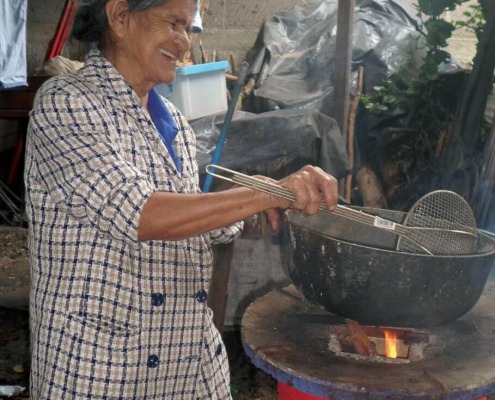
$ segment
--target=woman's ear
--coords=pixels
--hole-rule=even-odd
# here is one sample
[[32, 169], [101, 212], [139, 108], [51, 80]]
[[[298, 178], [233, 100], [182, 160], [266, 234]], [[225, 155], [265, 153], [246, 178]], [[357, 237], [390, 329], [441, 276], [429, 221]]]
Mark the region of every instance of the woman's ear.
[[112, 34], [117, 37], [120, 38], [124, 37], [128, 22], [129, 14], [129, 8], [127, 0], [109, 0], [106, 4], [105, 8], [107, 15], [109, 28]]

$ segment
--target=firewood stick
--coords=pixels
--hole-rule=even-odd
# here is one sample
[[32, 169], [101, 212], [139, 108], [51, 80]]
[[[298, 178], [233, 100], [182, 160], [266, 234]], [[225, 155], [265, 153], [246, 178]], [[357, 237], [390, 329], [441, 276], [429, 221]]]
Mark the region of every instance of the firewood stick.
[[195, 33], [191, 33], [189, 38], [191, 45], [190, 47], [184, 55], [183, 58], [183, 62], [186, 64], [190, 63], [194, 64], [192, 48], [195, 41], [198, 35]]
[[344, 197], [347, 202], [351, 202], [352, 184], [352, 172], [354, 165], [354, 137], [355, 125], [357, 110], [359, 103], [359, 98], [363, 90], [364, 72], [364, 67], [360, 65], [358, 72], [358, 84], [357, 91], [354, 97], [349, 116], [348, 129], [347, 141], [349, 161], [351, 172], [345, 179], [345, 190]]
[[355, 176], [357, 187], [362, 197], [364, 206], [375, 208], [387, 208], [387, 202], [382, 185], [377, 175], [371, 166], [367, 164], [363, 164], [357, 169]]
[[201, 18], [204, 18], [205, 13], [208, 11], [210, 4], [210, 0], [203, 0], [201, 5], [200, 14]]
[[449, 135], [448, 129], [442, 129], [439, 136], [436, 147], [435, 152], [435, 158], [438, 159], [441, 155], [443, 151], [446, 141], [447, 143], [448, 133]]
[[234, 54], [230, 54], [229, 59], [230, 57], [230, 61], [232, 74], [237, 75], [239, 71], [239, 66], [235, 55]]
[[354, 347], [358, 354], [368, 356], [372, 355], [374, 351], [374, 345], [358, 322], [354, 321], [355, 320], [346, 319], [346, 324]]
[[201, 53], [201, 57], [202, 63], [208, 63], [208, 58], [207, 56], [201, 40], [199, 40], [199, 44]]

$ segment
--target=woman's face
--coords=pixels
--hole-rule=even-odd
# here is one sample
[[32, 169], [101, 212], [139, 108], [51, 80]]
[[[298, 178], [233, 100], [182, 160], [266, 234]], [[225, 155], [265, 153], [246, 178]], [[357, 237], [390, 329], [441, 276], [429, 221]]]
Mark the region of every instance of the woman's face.
[[175, 79], [176, 64], [184, 55], [189, 48], [190, 42], [188, 35], [191, 26], [195, 5], [194, 0], [169, 0], [162, 5], [143, 11], [130, 13], [128, 24], [119, 46], [119, 59], [124, 61], [124, 71], [130, 76], [124, 76], [139, 89], [150, 89], [158, 83], [169, 83]]

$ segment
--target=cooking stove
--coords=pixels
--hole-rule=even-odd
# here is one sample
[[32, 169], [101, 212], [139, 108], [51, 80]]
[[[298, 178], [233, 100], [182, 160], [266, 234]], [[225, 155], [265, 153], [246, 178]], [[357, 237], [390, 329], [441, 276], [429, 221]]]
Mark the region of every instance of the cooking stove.
[[[241, 331], [244, 350], [255, 365], [275, 378], [280, 384], [295, 388], [299, 392], [327, 399], [342, 400], [390, 400], [407, 399], [430, 400], [442, 399], [473, 400], [495, 393], [495, 279], [487, 283], [479, 300], [473, 309], [459, 319], [443, 325], [427, 328], [397, 328], [402, 345], [407, 347], [406, 355], [392, 361], [379, 355], [371, 358], [355, 354], [342, 343], [343, 330], [346, 324], [345, 320], [306, 300], [294, 286], [273, 290], [250, 305], [244, 314]], [[380, 338], [383, 327], [365, 327], [371, 339]]]

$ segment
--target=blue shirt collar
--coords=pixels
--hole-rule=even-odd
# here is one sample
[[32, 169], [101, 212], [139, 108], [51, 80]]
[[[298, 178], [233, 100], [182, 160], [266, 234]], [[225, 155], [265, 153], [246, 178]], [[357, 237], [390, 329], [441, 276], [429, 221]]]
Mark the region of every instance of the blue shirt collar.
[[173, 143], [178, 133], [178, 129], [172, 116], [158, 92], [154, 88], [149, 92], [148, 99], [148, 108], [151, 118], [161, 137], [179, 173], [181, 172], [181, 160], [176, 154], [173, 145]]

